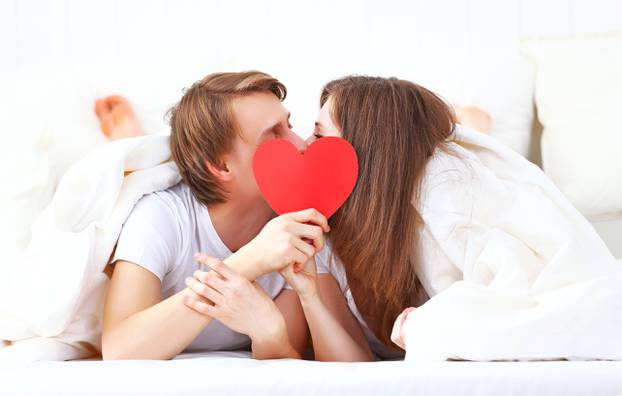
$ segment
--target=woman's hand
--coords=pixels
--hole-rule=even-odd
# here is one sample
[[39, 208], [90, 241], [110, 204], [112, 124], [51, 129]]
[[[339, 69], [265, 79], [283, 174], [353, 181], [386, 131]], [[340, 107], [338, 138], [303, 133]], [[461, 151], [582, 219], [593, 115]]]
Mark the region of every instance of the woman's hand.
[[317, 297], [317, 269], [315, 259], [311, 257], [303, 266], [297, 263], [291, 264], [279, 271], [288, 283], [297, 293], [302, 302], [307, 302]]
[[234, 331], [248, 335], [253, 340], [252, 344], [288, 340], [285, 321], [281, 313], [273, 301], [258, 285], [247, 280], [225, 265], [222, 261], [200, 253], [196, 259], [201, 263], [210, 267], [213, 270], [208, 272], [196, 270], [193, 277], [188, 277], [186, 281], [187, 287], [196, 294], [196, 298], [188, 296], [184, 297], [184, 304], [198, 312], [218, 320]]
[[391, 339], [394, 343], [403, 349], [406, 349], [405, 342], [405, 329], [404, 325], [408, 316], [415, 308], [413, 307], [409, 307], [404, 310], [397, 318], [395, 322], [392, 330]]
[[266, 224], [260, 233], [246, 245], [239, 250], [236, 254], [255, 263], [262, 274], [280, 270], [292, 264], [304, 265], [312, 256], [324, 247], [324, 232], [329, 232], [330, 229], [326, 218], [314, 208], [301, 211], [285, 214], [275, 218]]

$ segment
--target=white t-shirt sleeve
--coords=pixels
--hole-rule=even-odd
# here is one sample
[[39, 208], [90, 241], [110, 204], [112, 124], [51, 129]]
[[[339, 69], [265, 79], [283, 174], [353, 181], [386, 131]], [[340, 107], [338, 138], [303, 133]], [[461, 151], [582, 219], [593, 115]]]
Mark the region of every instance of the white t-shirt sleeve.
[[330, 247], [328, 243], [326, 243], [323, 249], [315, 255], [315, 260], [318, 274], [323, 273], [331, 273], [330, 268], [331, 252]]
[[121, 231], [113, 259], [113, 263], [118, 260], [129, 261], [146, 269], [158, 277], [162, 283], [166, 274], [174, 268], [180, 244], [179, 228], [173, 212], [155, 193], [142, 198], [135, 206], [125, 222]]

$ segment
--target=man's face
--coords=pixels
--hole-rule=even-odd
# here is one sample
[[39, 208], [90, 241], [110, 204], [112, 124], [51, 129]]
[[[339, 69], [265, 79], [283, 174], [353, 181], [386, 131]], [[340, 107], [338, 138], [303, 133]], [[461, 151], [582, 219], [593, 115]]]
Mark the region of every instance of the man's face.
[[298, 150], [302, 152], [306, 149], [306, 142], [292, 131], [292, 127], [289, 122], [290, 114], [279, 99], [273, 93], [253, 93], [236, 98], [233, 103], [233, 109], [241, 134], [235, 140], [232, 151], [227, 154], [225, 161], [231, 173], [231, 178], [226, 188], [232, 195], [236, 194], [253, 199], [262, 197], [256, 182], [253, 171], [253, 157], [258, 147], [267, 140], [278, 138], [286, 139], [295, 145]]

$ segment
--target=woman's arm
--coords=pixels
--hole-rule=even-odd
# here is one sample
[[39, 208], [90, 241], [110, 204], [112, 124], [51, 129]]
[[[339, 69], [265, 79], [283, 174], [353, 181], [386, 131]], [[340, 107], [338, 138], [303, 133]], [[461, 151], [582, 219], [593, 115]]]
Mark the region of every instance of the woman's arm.
[[323, 361], [373, 361], [373, 356], [358, 322], [348, 307], [345, 299], [334, 277], [329, 274], [317, 274], [314, 260], [309, 260], [304, 269], [297, 271], [291, 266], [281, 272], [298, 294], [311, 335], [316, 360]]
[[360, 326], [347, 305], [346, 301], [335, 279], [329, 274], [319, 274], [318, 279], [318, 285], [319, 293], [314, 296], [301, 297], [301, 302], [311, 333], [316, 361], [373, 361], [373, 356]]

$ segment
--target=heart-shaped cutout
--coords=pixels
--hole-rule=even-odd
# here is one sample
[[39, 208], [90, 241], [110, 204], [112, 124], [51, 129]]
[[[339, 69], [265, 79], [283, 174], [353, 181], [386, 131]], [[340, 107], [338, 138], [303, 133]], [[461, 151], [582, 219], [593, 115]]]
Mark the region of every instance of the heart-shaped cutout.
[[346, 200], [355, 186], [358, 174], [358, 162], [355, 150], [346, 140], [336, 137], [322, 137], [311, 144], [304, 153], [300, 153], [292, 143], [283, 139], [272, 139], [262, 144], [255, 153], [253, 163], [254, 174], [260, 190], [274, 211], [279, 215], [311, 208], [315, 208], [327, 218], [333, 215]]

